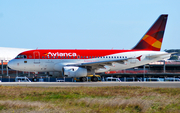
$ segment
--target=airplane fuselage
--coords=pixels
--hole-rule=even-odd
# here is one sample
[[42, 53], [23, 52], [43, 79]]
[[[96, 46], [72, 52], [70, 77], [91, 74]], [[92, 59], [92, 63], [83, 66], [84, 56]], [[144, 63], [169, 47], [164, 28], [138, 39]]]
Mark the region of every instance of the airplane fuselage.
[[9, 65], [13, 64], [15, 66], [10, 66], [14, 68], [13, 69], [21, 71], [38, 72], [63, 71], [62, 70], [63, 67], [68, 65], [70, 66], [74, 66], [77, 64], [88, 63], [92, 62], [107, 61], [122, 59], [129, 59], [124, 61], [119, 63], [115, 62], [104, 67], [97, 69], [95, 69], [95, 72], [103, 72], [107, 71], [120, 70], [138, 66], [146, 64], [150, 62], [153, 62], [164, 59], [168, 59], [170, 56], [169, 54], [161, 56], [159, 56], [155, 58], [149, 58], [148, 56], [164, 54], [166, 54], [166, 52], [152, 51], [144, 51], [124, 50], [34, 50], [36, 51], [31, 51], [25, 52], [19, 55], [23, 55], [26, 57], [18, 58], [18, 57], [15, 59], [9, 62], [8, 66]]

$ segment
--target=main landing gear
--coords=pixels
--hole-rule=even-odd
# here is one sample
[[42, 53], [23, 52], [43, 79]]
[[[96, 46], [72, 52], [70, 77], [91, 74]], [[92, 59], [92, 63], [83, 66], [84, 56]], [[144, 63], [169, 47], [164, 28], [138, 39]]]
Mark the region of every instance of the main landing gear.
[[91, 81], [96, 82], [98, 81], [98, 78], [96, 76], [92, 76], [94, 77], [91, 77]]
[[85, 77], [81, 77], [80, 80], [82, 82], [86, 82], [87, 80], [87, 78]]
[[[92, 77], [91, 78], [92, 83], [93, 82], [97, 82], [98, 80], [98, 78], [94, 76]], [[81, 77], [80, 80], [82, 82], [87, 82], [87, 77]]]

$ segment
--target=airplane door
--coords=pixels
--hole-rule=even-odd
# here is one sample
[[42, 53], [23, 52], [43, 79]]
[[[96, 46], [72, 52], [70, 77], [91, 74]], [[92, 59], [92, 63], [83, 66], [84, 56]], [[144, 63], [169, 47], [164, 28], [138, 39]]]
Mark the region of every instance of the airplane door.
[[39, 64], [40, 62], [40, 55], [39, 51], [36, 51], [32, 54], [34, 54], [34, 62], [35, 64]]

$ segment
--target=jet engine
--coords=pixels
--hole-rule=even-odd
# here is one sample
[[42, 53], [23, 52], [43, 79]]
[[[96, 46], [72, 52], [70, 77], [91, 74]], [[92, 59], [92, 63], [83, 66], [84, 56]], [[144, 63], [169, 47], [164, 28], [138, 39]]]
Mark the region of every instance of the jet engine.
[[86, 77], [88, 73], [87, 69], [85, 68], [80, 67], [68, 66], [69, 67], [64, 67], [63, 70], [63, 75], [66, 77]]

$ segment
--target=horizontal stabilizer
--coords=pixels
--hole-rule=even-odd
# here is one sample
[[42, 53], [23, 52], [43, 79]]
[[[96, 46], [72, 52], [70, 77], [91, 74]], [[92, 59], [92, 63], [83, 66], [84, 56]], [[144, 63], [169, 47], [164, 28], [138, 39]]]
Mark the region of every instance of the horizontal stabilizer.
[[170, 53], [167, 53], [155, 55], [148, 56], [146, 57], [152, 59], [155, 58], [162, 56], [169, 55], [177, 53], [178, 52], [174, 52]]

